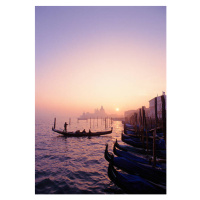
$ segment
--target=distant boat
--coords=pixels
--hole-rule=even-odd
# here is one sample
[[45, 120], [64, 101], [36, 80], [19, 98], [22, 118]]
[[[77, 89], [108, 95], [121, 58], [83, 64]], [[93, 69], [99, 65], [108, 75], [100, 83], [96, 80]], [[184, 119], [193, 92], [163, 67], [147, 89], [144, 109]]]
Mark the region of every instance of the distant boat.
[[90, 136], [88, 137], [92, 136], [96, 136], [105, 135], [112, 133], [112, 127], [111, 130], [107, 131], [95, 132], [82, 132], [78, 131], [74, 132], [67, 132], [60, 130], [54, 129], [52, 126], [52, 131], [53, 131], [67, 137], [77, 137]]

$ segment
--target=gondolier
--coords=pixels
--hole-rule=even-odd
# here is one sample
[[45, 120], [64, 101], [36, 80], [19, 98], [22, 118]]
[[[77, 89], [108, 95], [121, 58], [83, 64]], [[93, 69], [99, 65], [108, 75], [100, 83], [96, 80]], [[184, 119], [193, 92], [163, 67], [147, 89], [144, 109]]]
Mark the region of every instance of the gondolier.
[[67, 125], [68, 125], [65, 121], [64, 127], [64, 131], [67, 132]]

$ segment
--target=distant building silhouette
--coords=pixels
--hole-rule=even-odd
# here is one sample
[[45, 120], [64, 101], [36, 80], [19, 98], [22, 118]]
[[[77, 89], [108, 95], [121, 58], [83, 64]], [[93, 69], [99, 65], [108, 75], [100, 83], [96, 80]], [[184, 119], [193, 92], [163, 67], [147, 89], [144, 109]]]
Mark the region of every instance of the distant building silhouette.
[[[155, 98], [154, 98], [150, 100], [149, 101], [149, 110], [148, 117], [155, 118]], [[162, 118], [162, 105], [161, 96], [157, 96], [157, 116], [158, 118]], [[162, 95], [164, 96], [166, 102], [166, 97], [165, 92], [164, 91]], [[165, 104], [165, 110], [166, 108], [166, 103]]]
[[[149, 101], [149, 108], [147, 108], [144, 106], [145, 113], [146, 117], [153, 118], [155, 118], [155, 97], [150, 100]], [[157, 115], [158, 119], [161, 119], [162, 117], [162, 103], [161, 98], [162, 94], [164, 97], [166, 102], [166, 98], [165, 91], [164, 93], [163, 91], [161, 96], [157, 96]], [[130, 120], [133, 116], [136, 113], [139, 117], [139, 112], [140, 108], [139, 108], [135, 110], [129, 110], [124, 112], [124, 115], [127, 120], [130, 121]], [[167, 104], [165, 102], [165, 110]]]
[[107, 115], [103, 107], [102, 105], [99, 111], [98, 108], [94, 110], [94, 113], [92, 113], [86, 112], [88, 113], [83, 112], [83, 114], [77, 119], [82, 120], [86, 120], [90, 118], [98, 118], [96, 117], [100, 118], [103, 117], [107, 117]]

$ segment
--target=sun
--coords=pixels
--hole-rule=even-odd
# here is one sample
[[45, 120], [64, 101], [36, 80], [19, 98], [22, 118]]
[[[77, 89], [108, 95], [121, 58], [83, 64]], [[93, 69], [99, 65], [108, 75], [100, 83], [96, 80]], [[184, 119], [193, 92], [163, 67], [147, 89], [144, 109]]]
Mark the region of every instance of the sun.
[[116, 111], [119, 111], [119, 108], [116, 108]]

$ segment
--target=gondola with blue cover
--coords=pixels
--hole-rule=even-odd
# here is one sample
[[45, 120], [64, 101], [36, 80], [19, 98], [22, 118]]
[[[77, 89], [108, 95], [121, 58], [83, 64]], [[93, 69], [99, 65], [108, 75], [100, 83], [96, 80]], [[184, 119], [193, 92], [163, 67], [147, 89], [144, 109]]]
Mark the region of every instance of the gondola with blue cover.
[[[139, 148], [145, 148], [147, 145], [146, 146], [146, 141], [144, 141], [144, 143], [141, 142], [139, 138], [134, 138], [123, 133], [122, 132], [121, 137], [122, 141], [132, 146]], [[160, 139], [162, 140], [156, 140], [156, 149], [159, 150], [165, 150], [166, 148], [165, 142], [164, 139]], [[151, 149], [153, 148], [153, 142], [151, 141], [149, 141], [148, 144], [148, 148]]]
[[[142, 148], [137, 148], [132, 146], [125, 143], [124, 145], [118, 143], [117, 138], [116, 141], [114, 145], [119, 149], [124, 151], [136, 153], [136, 154], [140, 154], [147, 155], [147, 154], [152, 156], [153, 154], [153, 150], [149, 149], [148, 152], [146, 149]], [[166, 159], [166, 150], [156, 150], [156, 157], [158, 157], [160, 159]]]
[[166, 194], [166, 187], [152, 182], [140, 177], [140, 176], [135, 175], [127, 174], [117, 171], [111, 163], [109, 163], [108, 170], [108, 175], [111, 180], [119, 187], [129, 194]]
[[110, 163], [122, 170], [130, 174], [136, 175], [134, 174], [136, 174], [143, 178], [147, 179], [157, 184], [166, 185], [166, 170], [160, 169], [162, 168], [158, 168], [148, 165], [142, 164], [137, 162], [131, 161], [123, 157], [116, 157], [112, 154], [108, 152], [108, 144], [106, 144], [106, 147], [104, 155], [106, 160]]
[[[153, 163], [153, 157], [149, 155], [142, 155], [136, 154], [121, 150], [116, 147], [116, 143], [115, 142], [113, 149], [114, 154], [120, 157], [123, 157], [129, 160], [136, 162], [145, 164], [149, 164], [152, 165]], [[156, 166], [162, 168], [162, 169], [166, 169], [166, 160], [164, 159], [156, 159]]]

